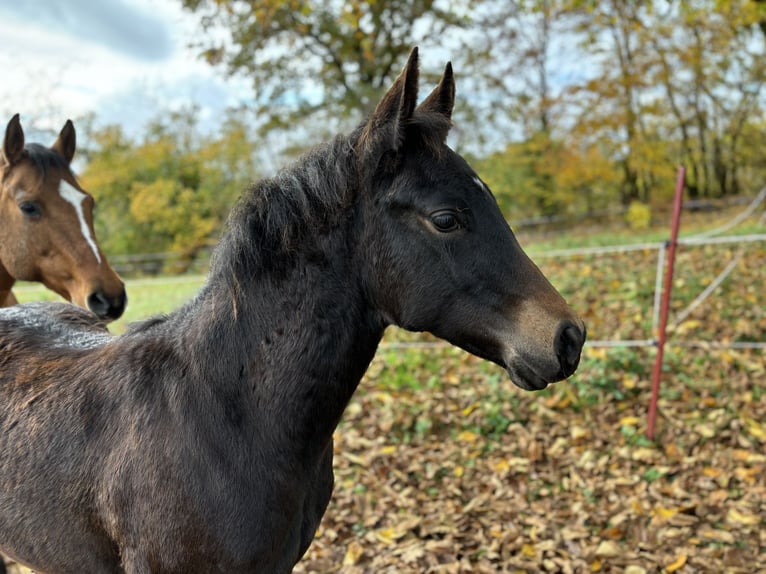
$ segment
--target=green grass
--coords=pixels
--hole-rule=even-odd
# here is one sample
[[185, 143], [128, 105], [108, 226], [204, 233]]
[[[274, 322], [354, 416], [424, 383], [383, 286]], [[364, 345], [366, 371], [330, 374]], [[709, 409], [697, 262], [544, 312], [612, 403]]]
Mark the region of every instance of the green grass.
[[[193, 297], [204, 282], [204, 276], [180, 276], [176, 277], [164, 277], [153, 279], [126, 279], [126, 288], [128, 296], [128, 305], [122, 318], [109, 325], [113, 333], [122, 333], [128, 323], [143, 319], [158, 314], [171, 312]], [[14, 292], [20, 303], [35, 301], [62, 301], [63, 299], [40, 284], [20, 282], [14, 288]]]

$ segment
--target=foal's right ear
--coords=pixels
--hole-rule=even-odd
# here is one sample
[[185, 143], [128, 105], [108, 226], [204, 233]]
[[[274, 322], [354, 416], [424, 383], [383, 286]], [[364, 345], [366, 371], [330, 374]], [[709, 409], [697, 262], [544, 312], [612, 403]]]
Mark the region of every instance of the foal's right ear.
[[455, 84], [452, 65], [449, 61], [446, 66], [440, 82], [418, 107], [418, 111], [437, 113], [445, 116], [448, 120], [451, 119], [455, 98]]
[[418, 48], [414, 47], [411, 51], [406, 65], [391, 87], [380, 101], [364, 128], [361, 139], [365, 146], [382, 146], [381, 151], [396, 151], [403, 145], [407, 123], [411, 120], [417, 103], [418, 81], [419, 74], [418, 65]]
[[75, 152], [76, 144], [76, 133], [72, 121], [68, 119], [65, 124], [52, 148], [53, 150], [66, 159], [67, 163], [71, 163], [73, 157]]
[[14, 165], [20, 161], [23, 155], [24, 145], [24, 133], [20, 123], [20, 117], [17, 112], [11, 119], [7, 126], [4, 138], [2, 152], [5, 159], [10, 165]]

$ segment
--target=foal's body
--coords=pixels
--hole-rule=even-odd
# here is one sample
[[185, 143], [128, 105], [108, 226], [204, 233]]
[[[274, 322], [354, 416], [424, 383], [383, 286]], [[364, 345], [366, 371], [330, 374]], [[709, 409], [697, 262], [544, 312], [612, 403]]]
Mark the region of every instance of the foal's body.
[[403, 73], [363, 127], [316, 150], [296, 166], [251, 189], [238, 204], [213, 259], [209, 280], [195, 299], [171, 315], [132, 326], [124, 335], [112, 339], [81, 310], [41, 304], [0, 312], [0, 549], [39, 572], [190, 573], [199, 572], [288, 573], [309, 546], [332, 492], [332, 433], [373, 355], [387, 325], [426, 330], [505, 367], [517, 386], [537, 390], [574, 372], [585, 335], [581, 322], [518, 246], [491, 195], [469, 166], [444, 144], [455, 90], [449, 65], [438, 88], [416, 109], [417, 59], [414, 51]]
[[[2, 538], [3, 547], [22, 563], [34, 556], [41, 572], [289, 572], [309, 545], [330, 498], [332, 487], [332, 432], [378, 345], [385, 326], [364, 302], [361, 289], [348, 287], [353, 256], [340, 254], [331, 262], [299, 257], [281, 280], [253, 278], [248, 288], [235, 295], [228, 284], [212, 279], [194, 302], [170, 316], [140, 324], [121, 337], [110, 339], [98, 324], [88, 327], [89, 314], [71, 306], [42, 304], [14, 308], [12, 317], [0, 322], [0, 341], [15, 354], [2, 378], [16, 382], [0, 396], [23, 410], [0, 413], [0, 452], [18, 448], [45, 456], [31, 458], [20, 452], [12, 474], [0, 477], [0, 508], [7, 492], [12, 496], [20, 515], [0, 515], [0, 534], [15, 529], [15, 539]], [[40, 495], [39, 485], [23, 479], [42, 472], [55, 474], [47, 503], [28, 530], [16, 527], [26, 522], [24, 514]], [[49, 524], [70, 524], [55, 542], [40, 537], [40, 529]], [[23, 359], [23, 353], [37, 353], [42, 343], [50, 359], [36, 367]], [[170, 516], [191, 516], [194, 521], [168, 522]], [[112, 365], [107, 379], [94, 365]], [[343, 250], [343, 231], [330, 244]], [[115, 551], [114, 540], [124, 540], [120, 557]], [[55, 332], [57, 343], [51, 345], [47, 332]], [[257, 319], [269, 314], [268, 323]], [[62, 555], [61, 547], [74, 549]]]

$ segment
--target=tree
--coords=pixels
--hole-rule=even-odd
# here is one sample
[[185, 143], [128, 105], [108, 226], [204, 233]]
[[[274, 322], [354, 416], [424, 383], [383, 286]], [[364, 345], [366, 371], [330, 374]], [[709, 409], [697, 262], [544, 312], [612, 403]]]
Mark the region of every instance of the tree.
[[223, 123], [218, 134], [211, 136], [202, 136], [197, 129], [194, 109], [164, 115], [150, 126], [142, 141], [136, 143], [129, 141], [119, 127], [109, 126], [91, 134], [94, 145], [89, 154], [89, 162], [81, 177], [85, 187], [92, 191], [97, 201], [97, 231], [106, 252], [120, 254], [171, 252], [191, 261], [201, 249], [207, 246], [218, 232], [231, 206], [242, 190], [256, 175], [254, 161], [256, 145], [249, 139], [246, 125], [236, 117], [231, 117]]
[[[756, 184], [765, 177], [755, 150], [764, 145], [759, 129], [764, 108], [762, 84], [766, 76], [763, 38], [758, 26], [765, 19], [762, 0], [679, 0], [675, 2], [643, 2], [579, 0], [392, 0], [384, 3], [377, 0], [178, 0], [198, 17], [205, 31], [198, 45], [210, 62], [253, 79], [255, 94], [253, 106], [262, 119], [263, 136], [270, 142], [277, 129], [289, 128], [299, 147], [305, 147], [307, 129], [326, 124], [331, 132], [346, 128], [392, 78], [413, 43], [453, 61], [465, 99], [457, 105], [455, 135], [469, 140], [475, 156], [495, 152], [489, 160], [509, 159], [514, 187], [508, 193], [526, 193], [525, 201], [540, 214], [571, 210], [573, 204], [588, 212], [603, 207], [604, 200], [626, 205], [634, 201], [664, 201], [670, 192], [676, 165], [687, 164], [690, 196], [723, 196]], [[578, 159], [597, 163], [577, 169], [571, 163]], [[581, 203], [566, 203], [573, 196], [589, 198]], [[622, 172], [618, 182], [614, 181], [614, 165]], [[608, 178], [599, 185], [593, 174]]]
[[322, 112], [326, 118], [348, 119], [351, 114], [360, 110], [369, 111], [382, 92], [398, 73], [416, 38], [419, 43], [438, 45], [446, 30], [463, 24], [465, 18], [459, 14], [470, 1], [445, 3], [446, 9], [434, 0], [343, 1], [304, 0], [181, 0], [183, 7], [199, 16], [202, 29], [209, 34], [196, 44], [209, 63], [223, 65], [229, 74], [243, 75], [252, 79], [255, 96], [253, 106], [266, 131], [276, 127], [291, 127], [297, 121]]

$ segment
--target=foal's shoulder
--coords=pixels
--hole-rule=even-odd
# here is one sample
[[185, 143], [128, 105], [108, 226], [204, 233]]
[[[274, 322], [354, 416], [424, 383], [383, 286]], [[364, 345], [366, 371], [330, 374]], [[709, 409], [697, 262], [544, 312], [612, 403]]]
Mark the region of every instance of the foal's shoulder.
[[12, 337], [41, 339], [48, 344], [59, 347], [93, 348], [101, 345], [110, 340], [111, 336], [105, 324], [94, 314], [87, 310], [70, 304], [57, 302], [34, 302], [0, 309], [0, 338]]

